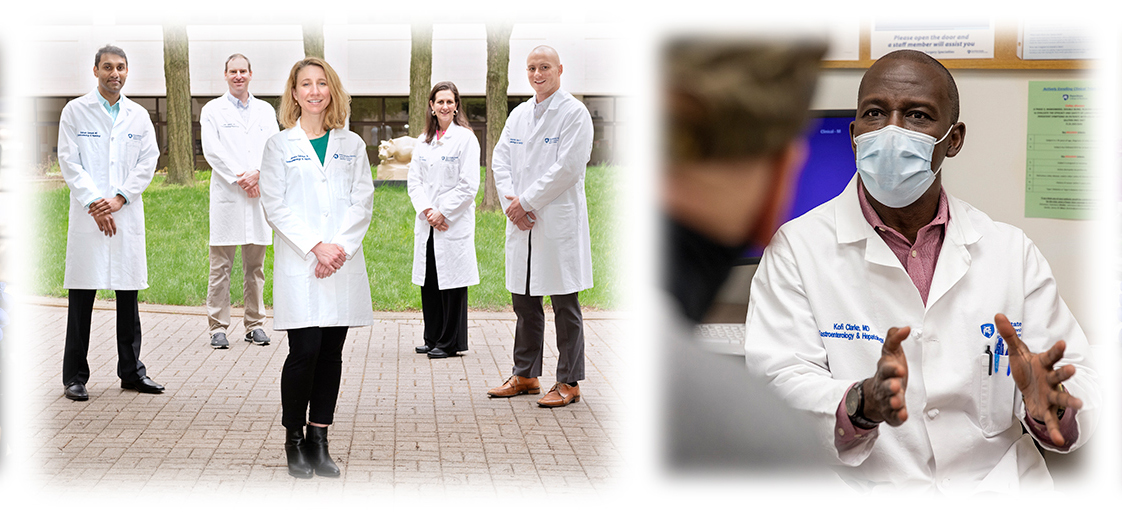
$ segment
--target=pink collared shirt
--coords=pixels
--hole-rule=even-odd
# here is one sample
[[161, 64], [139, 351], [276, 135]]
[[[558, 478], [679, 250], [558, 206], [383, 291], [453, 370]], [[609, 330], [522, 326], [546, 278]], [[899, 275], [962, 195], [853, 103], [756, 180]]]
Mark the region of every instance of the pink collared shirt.
[[[946, 193], [941, 188], [936, 217], [917, 232], [915, 243], [911, 243], [899, 232], [885, 224], [868, 201], [862, 185], [858, 182], [858, 196], [861, 209], [866, 221], [874, 228], [898, 259], [918, 290], [922, 300], [926, 306], [935, 269], [950, 218]], [[835, 446], [839, 452], [852, 448], [858, 444], [876, 438], [879, 427], [864, 429], [853, 424], [845, 409], [844, 395], [836, 412], [836, 425], [834, 431]], [[1060, 431], [1065, 439], [1070, 438], [1062, 448], [1052, 442], [1045, 425], [1038, 423], [1029, 416], [1025, 420], [1029, 430], [1039, 443], [1064, 451], [1068, 450], [1078, 437], [1078, 430], [1075, 419], [1076, 409], [1067, 409], [1060, 421]]]

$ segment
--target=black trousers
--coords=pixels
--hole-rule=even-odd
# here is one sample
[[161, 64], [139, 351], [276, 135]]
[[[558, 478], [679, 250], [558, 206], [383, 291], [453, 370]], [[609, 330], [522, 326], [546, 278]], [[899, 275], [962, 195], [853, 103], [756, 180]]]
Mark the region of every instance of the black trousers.
[[[96, 290], [70, 289], [69, 294], [67, 329], [64, 349], [63, 368], [63, 385], [68, 386], [75, 383], [85, 384], [89, 381], [90, 370], [87, 358], [89, 348], [92, 314]], [[135, 382], [146, 375], [146, 368], [139, 359], [141, 347], [141, 328], [137, 298], [138, 291], [126, 291], [120, 290], [115, 292], [116, 301], [117, 348], [118, 354], [117, 375], [122, 381]]]
[[[585, 379], [583, 320], [577, 293], [562, 295], [551, 295], [555, 319], [557, 345], [559, 357], [556, 373], [556, 381], [570, 384]], [[514, 363], [513, 374], [522, 377], [534, 378], [541, 375], [544, 347], [545, 316], [542, 296], [530, 296], [512, 293], [513, 307], [517, 318], [516, 323], [514, 347]]]
[[348, 329], [347, 327], [311, 328], [287, 330], [289, 352], [282, 369], [281, 379], [282, 423], [287, 429], [300, 428], [309, 422], [327, 425], [332, 424], [341, 381], [342, 351]]
[[443, 290], [439, 289], [434, 249], [433, 231], [431, 227], [427, 243], [425, 284], [421, 287], [422, 305], [424, 324], [424, 344], [431, 348], [438, 348], [447, 353], [464, 351], [468, 350], [468, 296], [467, 287], [463, 287]]

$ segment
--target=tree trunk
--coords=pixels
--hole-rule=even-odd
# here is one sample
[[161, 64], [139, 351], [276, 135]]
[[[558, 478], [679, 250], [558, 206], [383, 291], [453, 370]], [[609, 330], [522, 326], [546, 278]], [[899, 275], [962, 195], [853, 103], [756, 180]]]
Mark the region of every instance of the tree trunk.
[[167, 183], [187, 185], [194, 181], [194, 163], [191, 98], [188, 59], [188, 39], [185, 25], [164, 25], [163, 30], [164, 58], [166, 89], [168, 150]]
[[418, 137], [423, 133], [426, 117], [429, 113], [428, 96], [431, 88], [432, 62], [432, 32], [433, 28], [431, 23], [414, 23], [412, 27], [410, 71], [409, 128], [408, 134], [413, 137]]
[[322, 21], [317, 20], [307, 21], [303, 24], [302, 29], [304, 48], [305, 57], [316, 57], [324, 60], [324, 38]]
[[487, 122], [486, 139], [486, 171], [483, 200], [479, 208], [482, 211], [496, 211], [501, 209], [492, 167], [492, 156], [494, 147], [500, 138], [508, 115], [508, 102], [507, 97], [509, 60], [509, 41], [513, 26], [509, 23], [487, 23], [487, 56], [486, 101]]

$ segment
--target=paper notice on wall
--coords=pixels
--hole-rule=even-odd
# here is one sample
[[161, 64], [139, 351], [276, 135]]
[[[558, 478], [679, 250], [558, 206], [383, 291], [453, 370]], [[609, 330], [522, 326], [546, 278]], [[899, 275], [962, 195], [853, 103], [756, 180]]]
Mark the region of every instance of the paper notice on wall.
[[1017, 53], [1018, 58], [1025, 60], [1079, 59], [1097, 59], [1094, 32], [1083, 26], [1060, 22], [1025, 21], [1020, 24], [1018, 32]]
[[1072, 219], [1088, 219], [1103, 200], [1104, 191], [1095, 181], [1092, 166], [1093, 155], [1099, 142], [1094, 131], [1095, 119], [1098, 115], [1092, 84], [1086, 81], [1030, 81], [1028, 101], [1025, 206], [1025, 217], [1036, 217]]
[[994, 57], [994, 30], [993, 21], [989, 19], [960, 20], [952, 21], [934, 21], [879, 19], [873, 21], [870, 37], [870, 57], [875, 60], [891, 52], [905, 49], [918, 50], [938, 59], [977, 59]]

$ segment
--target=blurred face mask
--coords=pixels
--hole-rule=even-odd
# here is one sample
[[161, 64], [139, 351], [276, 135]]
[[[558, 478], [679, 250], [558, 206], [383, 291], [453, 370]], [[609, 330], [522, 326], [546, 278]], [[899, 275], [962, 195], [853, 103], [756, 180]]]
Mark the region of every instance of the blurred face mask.
[[931, 159], [935, 145], [944, 140], [949, 135], [953, 125], [942, 138], [937, 140], [933, 136], [892, 125], [857, 136], [854, 140], [856, 147], [856, 166], [865, 188], [874, 199], [890, 208], [900, 208], [912, 204], [933, 184], [936, 173], [931, 170]]

